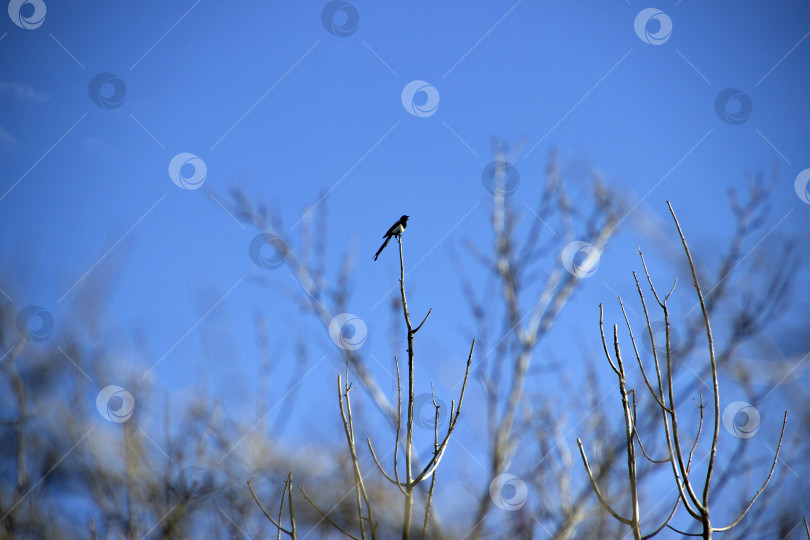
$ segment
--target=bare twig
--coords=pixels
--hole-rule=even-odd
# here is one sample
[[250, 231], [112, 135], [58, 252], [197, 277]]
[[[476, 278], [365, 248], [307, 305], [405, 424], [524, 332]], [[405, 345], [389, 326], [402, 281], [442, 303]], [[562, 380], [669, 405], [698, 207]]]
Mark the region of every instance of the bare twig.
[[729, 530], [740, 522], [745, 516], [758, 498], [765, 489], [770, 481], [776, 465], [781, 447], [785, 429], [787, 417], [787, 411], [784, 411], [783, 423], [778, 443], [770, 470], [762, 486], [756, 493], [738, 518], [728, 526], [720, 528], [714, 528], [711, 530], [718, 532]]
[[334, 527], [350, 538], [354, 540], [361, 540], [360, 538], [352, 534], [345, 529], [336, 522], [315, 503], [309, 496], [306, 492], [302, 485], [298, 487], [304, 497], [319, 513], [322, 517], [326, 520]]
[[[264, 514], [278, 529], [280, 531], [292, 537], [294, 531], [285, 529], [282, 525], [271, 516], [263, 505], [258, 498], [256, 494], [251, 485], [251, 480], [247, 480], [247, 485], [251, 494], [253, 498]], [[285, 484], [285, 490], [286, 488], [286, 482]], [[283, 501], [283, 494], [282, 499]]]

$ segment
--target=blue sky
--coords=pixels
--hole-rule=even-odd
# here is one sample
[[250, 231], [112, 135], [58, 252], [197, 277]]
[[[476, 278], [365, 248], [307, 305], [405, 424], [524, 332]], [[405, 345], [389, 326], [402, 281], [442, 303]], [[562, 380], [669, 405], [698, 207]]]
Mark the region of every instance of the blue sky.
[[[380, 236], [401, 213], [412, 216], [405, 239], [407, 262], [421, 261], [409, 276], [413, 314], [435, 308], [419, 346], [432, 368], [424, 375], [449, 388], [455, 384], [471, 337], [469, 317], [446, 251], [468, 237], [488, 249], [490, 197], [480, 182], [494, 136], [513, 145], [525, 141], [514, 164], [522, 179], [512, 200], [526, 218], [540, 191], [548, 149], [559, 149], [564, 171], [576, 176], [587, 160], [640, 212], [653, 212], [672, 239], [665, 201], [671, 200], [695, 249], [710, 255], [734, 225], [724, 194], [731, 187], [743, 187], [746, 172], [779, 170], [770, 216], [756, 249], [769, 250], [765, 233], [796, 235], [799, 252], [807, 253], [810, 206], [795, 195], [794, 178], [810, 165], [810, 24], [807, 2], [662, 2], [655, 5], [673, 27], [658, 45], [645, 42], [634, 30], [634, 19], [647, 5], [636, 2], [418, 2], [409, 4], [352, 2], [360, 21], [342, 37], [329, 32], [321, 20], [326, 2], [228, 4], [205, 0], [148, 5], [47, 2], [46, 18], [36, 29], [19, 28], [9, 16], [0, 23], [0, 217], [3, 290], [19, 305], [39, 304], [55, 315], [55, 339], [76, 324], [66, 314], [82, 289], [109, 278], [114, 285], [102, 323], [109, 350], [121, 352], [107, 385], [139, 378], [155, 362], [127, 358], [133, 328], [144, 331], [153, 360], [164, 359], [152, 374], [156, 388], [189, 391], [201, 380], [235, 411], [245, 410], [233, 397], [255, 393], [255, 313], [268, 316], [271, 342], [282, 347], [279, 370], [289, 370], [294, 335], [304, 333], [312, 341], [311, 365], [334, 351], [327, 335], [279, 295], [257, 284], [248, 246], [256, 231], [243, 228], [216, 201], [227, 205], [229, 187], [240, 186], [279, 210], [288, 229], [327, 189], [329, 264], [334, 271], [349, 246], [358, 252], [350, 309], [369, 326], [365, 352], [381, 361], [372, 368], [384, 379], [389, 368], [388, 302], [378, 303], [396, 282], [398, 268], [391, 248], [372, 265]], [[598, 349], [598, 335], [580, 322], [595, 320], [595, 305], [632, 292], [635, 244], [654, 253], [657, 247], [631, 216], [561, 320], [548, 350], [582, 339], [582, 355]], [[184, 152], [198, 156], [206, 165], [205, 189], [185, 190], [174, 184], [167, 171], [172, 157]], [[423, 118], [410, 114], [402, 105], [402, 89], [414, 79], [434, 86], [439, 105]], [[736, 125], [721, 120], [714, 101], [727, 88], [738, 89], [753, 105], [749, 116]], [[99, 72], [115, 75], [124, 100], [105, 109], [92, 100], [87, 86]], [[308, 377], [301, 391], [305, 396], [331, 395], [336, 364], [328, 357]], [[334, 400], [298, 399], [305, 412], [333, 412]], [[287, 271], [279, 268], [271, 277], [294, 287]], [[655, 20], [643, 27], [655, 37], [660, 32]], [[733, 116], [739, 103], [732, 99], [724, 110]], [[807, 269], [800, 266], [798, 283], [806, 282]], [[685, 278], [680, 292], [692, 302]], [[23, 17], [32, 17], [31, 4], [23, 6]]]

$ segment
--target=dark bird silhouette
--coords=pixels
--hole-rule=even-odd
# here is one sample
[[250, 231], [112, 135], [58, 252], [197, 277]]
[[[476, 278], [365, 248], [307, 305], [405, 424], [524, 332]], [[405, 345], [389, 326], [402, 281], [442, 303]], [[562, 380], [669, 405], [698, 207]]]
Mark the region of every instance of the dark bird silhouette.
[[409, 216], [403, 215], [398, 221], [391, 226], [387, 232], [383, 236], [385, 240], [374, 256], [372, 260], [376, 261], [378, 257], [383, 250], [387, 245], [392, 237], [396, 236], [397, 238], [403, 232], [406, 227]]

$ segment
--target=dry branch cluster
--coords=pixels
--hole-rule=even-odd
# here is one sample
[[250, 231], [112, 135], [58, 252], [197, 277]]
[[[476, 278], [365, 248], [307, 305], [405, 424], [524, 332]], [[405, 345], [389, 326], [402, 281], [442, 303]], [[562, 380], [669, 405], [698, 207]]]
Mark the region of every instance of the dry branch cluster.
[[[669, 209], [676, 226], [687, 258], [704, 323], [712, 381], [713, 426], [708, 461], [701, 491], [692, 464], [703, 426], [705, 404], [701, 398], [696, 402], [699, 412], [699, 426], [688, 453], [684, 451], [683, 434], [678, 422], [678, 408], [673, 389], [673, 362], [674, 358], [668, 301], [674, 290], [676, 282], [665, 296], [661, 297], [654, 286], [642, 253], [639, 254], [647, 281], [657, 304], [663, 313], [665, 328], [665, 340], [662, 353], [665, 357], [665, 368], [661, 364], [655, 334], [643, 292], [637, 276], [633, 273], [638, 294], [642, 305], [654, 363], [655, 386], [650, 381], [621, 298], [619, 300], [630, 337], [631, 344], [645, 385], [661, 413], [668, 455], [660, 459], [654, 459], [647, 454], [637, 430], [637, 411], [635, 390], [627, 388], [626, 372], [620, 349], [617, 324], [613, 329], [613, 358], [610, 353], [604, 331], [602, 306], [600, 305], [600, 331], [604, 352], [611, 368], [618, 378], [625, 425], [628, 481], [631, 500], [631, 517], [624, 517], [615, 510], [602, 494], [592, 472], [580, 439], [576, 440], [592, 486], [601, 503], [615, 519], [631, 528], [634, 538], [638, 540], [655, 536], [666, 527], [688, 536], [700, 536], [705, 539], [712, 538], [712, 533], [730, 530], [742, 520], [765, 489], [773, 474], [782, 444], [787, 417], [785, 412], [780, 435], [770, 470], [764, 482], [735, 520], [725, 527], [712, 527], [709, 506], [710, 490], [720, 432], [720, 395], [714, 341], [710, 319], [691, 253], [671, 204]], [[670, 512], [660, 525], [647, 534], [642, 534], [639, 501], [636, 442], [647, 460], [656, 464], [669, 464], [678, 494]], [[679, 531], [669, 524], [681, 503], [690, 517], [699, 523], [701, 530], [699, 534]]]
[[[13, 321], [20, 306], [0, 304], [0, 520], [0, 538], [180, 538], [184, 537], [261, 538], [315, 534], [352, 537], [495, 538], [550, 537], [562, 540], [626, 537], [646, 538], [680, 522], [678, 530], [706, 538], [722, 530], [727, 538], [783, 537], [803, 525], [798, 506], [779, 503], [791, 487], [775, 467], [778, 458], [804, 474], [809, 442], [785, 430], [786, 416], [763, 483], [743, 493], [737, 480], [758, 463], [762, 455], [749, 452], [740, 438], [727, 459], [720, 459], [720, 387], [735, 382], [755, 405], [764, 395], [737, 360], [751, 337], [784, 314], [795, 260], [789, 243], [769, 240], [769, 258], [764, 261], [748, 248], [763, 237], [769, 193], [761, 179], [753, 178], [746, 197], [730, 196], [735, 227], [715, 273], [697, 264], [675, 219], [682, 251], [666, 260], [671, 269], [691, 277], [698, 299], [696, 317], [674, 320], [669, 294], [659, 295], [642, 257], [645, 275], [636, 282], [650, 354], [641, 351], [626, 313], [625, 321], [641, 378], [633, 378], [636, 366], [624, 360], [616, 325], [611, 344], [600, 323], [604, 353], [617, 380], [622, 414], [615, 414], [601, 393], [600, 370], [584, 349], [558, 350], [554, 324], [586, 280], [560, 263], [560, 255], [570, 243], [581, 240], [601, 255], [624, 223], [636, 220], [640, 207], [624, 221], [628, 205], [595, 174], [572, 180], [552, 153], [536, 205], [518, 204], [503, 186], [505, 169], [495, 169], [489, 249], [480, 240], [464, 244], [471, 263], [450, 251], [475, 327], [464, 335], [475, 335], [457, 401], [450, 402], [447, 426], [439, 428], [439, 399], [433, 396], [432, 449], [419, 456], [414, 445], [415, 399], [414, 339], [431, 313], [412, 326], [405, 290], [405, 265], [400, 242], [400, 294], [393, 304], [405, 323], [395, 340], [407, 342], [407, 366], [393, 357], [397, 376], [396, 396], [386, 393], [375, 378], [364, 349], [341, 348], [334, 420], [346, 438], [339, 448], [288, 449], [281, 445], [289, 413], [274, 416], [257, 405], [256, 419], [228, 417], [218, 399], [203, 392], [180, 413], [168, 405], [147, 410], [163, 396], [133, 374], [129, 386], [138, 401], [132, 421], [112, 426], [86, 406], [106, 384], [129, 384], [112, 374], [103, 334], [105, 285], [78, 292], [76, 323], [54, 347], [30, 346], [18, 340]], [[236, 189], [233, 194], [233, 214], [270, 240], [287, 273], [255, 272], [253, 282], [273, 289], [326, 331], [337, 315], [347, 311], [354, 257], [350, 249], [333, 276], [328, 272], [326, 202], [305, 213], [294, 241], [275, 213]], [[277, 338], [258, 315], [259, 389], [262, 394], [291, 392], [290, 406], [301, 400], [294, 383], [270, 375], [277, 358]], [[491, 482], [506, 472], [518, 477], [531, 496], [509, 510], [493, 499]], [[711, 381], [708, 401], [686, 388], [685, 358], [698, 358], [696, 378]], [[469, 510], [462, 518], [440, 519], [445, 484]], [[485, 424], [458, 430], [462, 400], [466, 411], [481, 409]], [[462, 443], [473, 453], [459, 464], [445, 460], [451, 439]], [[650, 506], [663, 478], [673, 492], [663, 513]], [[355, 393], [368, 398], [385, 419], [372, 426]], [[93, 519], [81, 521], [61, 503], [80, 500]], [[294, 352], [299, 367], [309, 363], [308, 339], [299, 339]], [[151, 366], [147, 347], [139, 342], [132, 356]], [[496, 145], [494, 159], [506, 164], [515, 159]], [[578, 432], [586, 443], [577, 440], [584, 468], [579, 464], [572, 441]], [[574, 376], [565, 367], [572, 361], [584, 368]], [[329, 463], [328, 472], [314, 470], [313, 463]], [[596, 336], [585, 326], [581, 344]], [[719, 523], [731, 509], [738, 513], [727, 523]], [[621, 417], [619, 438], [612, 430]]]

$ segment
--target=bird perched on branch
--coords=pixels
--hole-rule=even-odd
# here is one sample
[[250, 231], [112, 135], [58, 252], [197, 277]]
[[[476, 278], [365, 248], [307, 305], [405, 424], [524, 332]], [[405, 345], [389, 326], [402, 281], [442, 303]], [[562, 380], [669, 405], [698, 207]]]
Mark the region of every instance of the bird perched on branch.
[[398, 237], [403, 232], [406, 227], [409, 216], [404, 215], [396, 222], [395, 222], [383, 236], [385, 239], [383, 243], [374, 256], [372, 260], [376, 261], [378, 257], [383, 250], [387, 245], [391, 238], [395, 236]]

